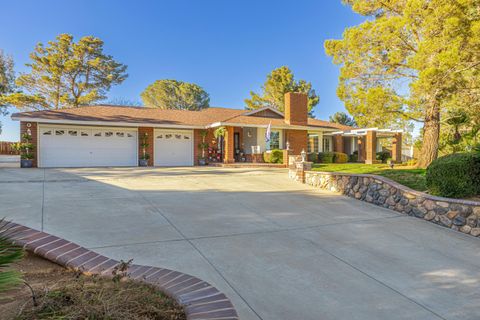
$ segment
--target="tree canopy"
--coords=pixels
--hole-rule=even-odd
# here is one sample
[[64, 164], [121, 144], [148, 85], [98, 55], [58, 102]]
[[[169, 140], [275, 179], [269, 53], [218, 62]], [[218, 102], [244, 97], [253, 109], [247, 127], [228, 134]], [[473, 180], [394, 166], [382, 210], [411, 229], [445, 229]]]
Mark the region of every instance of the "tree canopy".
[[[14, 68], [14, 63], [12, 57], [8, 56], [0, 49], [0, 115], [7, 115], [7, 110], [8, 104], [2, 100], [4, 96], [13, 92], [15, 88], [14, 79], [15, 81]], [[2, 126], [0, 121], [0, 134], [2, 131]]]
[[210, 100], [209, 95], [203, 88], [195, 84], [181, 81], [165, 79], [166, 80], [157, 80], [146, 88], [141, 94], [141, 98], [145, 106], [154, 108], [167, 109], [190, 110], [195, 111], [208, 108]]
[[308, 111], [310, 116], [313, 116], [313, 109], [319, 102], [319, 98], [312, 88], [312, 84], [304, 80], [300, 80], [296, 81], [292, 72], [287, 66], [282, 66], [282, 67], [275, 69], [269, 74], [267, 75], [267, 79], [261, 89], [262, 93], [258, 94], [252, 91], [249, 99], [245, 99], [246, 109], [251, 110], [257, 109], [268, 106], [276, 109], [282, 112], [284, 111], [284, 95], [288, 92], [295, 92], [306, 93], [308, 96]]
[[448, 104], [452, 104], [453, 100], [461, 101], [469, 97], [478, 101], [480, 90], [478, 85], [480, 60], [480, 0], [344, 0], [346, 4], [350, 5], [354, 11], [370, 18], [362, 24], [346, 29], [341, 40], [330, 40], [325, 43], [326, 53], [334, 58], [334, 62], [341, 65], [340, 83], [336, 94], [344, 101], [347, 109], [354, 117], [359, 125], [363, 125], [365, 119], [386, 125], [400, 121], [411, 120], [423, 122], [423, 141], [419, 165], [425, 167], [438, 156], [441, 116]]
[[356, 127], [357, 125], [353, 117], [351, 117], [347, 114], [344, 112], [336, 112], [335, 114], [329, 117], [329, 121], [331, 122], [349, 126]]
[[114, 85], [122, 83], [128, 76], [125, 72], [128, 67], [115, 61], [112, 56], [106, 55], [103, 51], [103, 41], [98, 38], [91, 36], [82, 37], [78, 42], [74, 42], [73, 36], [68, 34], [62, 34], [57, 36], [55, 41], [51, 41], [46, 45], [39, 43], [30, 55], [31, 62], [26, 65], [31, 69], [28, 73], [20, 75], [15, 81], [20, 91], [8, 95], [3, 98], [4, 102], [15, 106], [19, 109], [34, 110], [68, 108], [91, 104], [106, 98], [106, 92]]

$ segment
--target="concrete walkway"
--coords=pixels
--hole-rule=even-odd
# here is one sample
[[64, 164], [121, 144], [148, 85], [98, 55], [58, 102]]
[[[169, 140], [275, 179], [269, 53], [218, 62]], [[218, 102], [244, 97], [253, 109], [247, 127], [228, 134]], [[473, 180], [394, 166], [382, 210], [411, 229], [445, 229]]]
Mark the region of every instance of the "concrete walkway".
[[194, 275], [211, 283], [230, 297], [242, 319], [288, 320], [353, 319], [480, 319], [480, 240], [433, 224], [348, 198], [323, 192], [288, 180], [285, 169], [174, 168], [166, 169], [117, 168], [113, 169], [0, 169], [0, 214], [19, 223], [60, 236], [115, 259], [134, 259], [135, 263], [169, 268]]

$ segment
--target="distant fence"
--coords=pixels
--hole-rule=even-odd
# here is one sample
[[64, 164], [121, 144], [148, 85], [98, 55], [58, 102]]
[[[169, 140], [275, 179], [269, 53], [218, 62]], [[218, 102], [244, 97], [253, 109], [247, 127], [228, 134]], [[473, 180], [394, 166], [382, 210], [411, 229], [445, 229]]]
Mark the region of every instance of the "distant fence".
[[0, 141], [0, 155], [17, 155], [18, 153], [13, 147], [14, 142], [12, 142]]

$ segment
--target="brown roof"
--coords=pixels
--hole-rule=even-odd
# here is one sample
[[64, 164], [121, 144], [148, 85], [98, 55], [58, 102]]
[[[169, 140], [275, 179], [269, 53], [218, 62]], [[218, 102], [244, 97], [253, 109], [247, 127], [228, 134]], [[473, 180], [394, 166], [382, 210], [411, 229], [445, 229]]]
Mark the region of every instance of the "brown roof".
[[[172, 125], [202, 127], [209, 125], [216, 122], [258, 125], [267, 125], [270, 123], [274, 126], [286, 126], [283, 119], [267, 117], [261, 117], [253, 115], [249, 116], [243, 114], [250, 111], [239, 109], [220, 108], [212, 107], [199, 111], [177, 110], [167, 110], [155, 108], [102, 105], [55, 110], [47, 110], [15, 113], [11, 117], [53, 120], [85, 121], [156, 124], [157, 125]], [[353, 128], [345, 126], [316, 119], [308, 119], [308, 126], [342, 130], [349, 130]]]

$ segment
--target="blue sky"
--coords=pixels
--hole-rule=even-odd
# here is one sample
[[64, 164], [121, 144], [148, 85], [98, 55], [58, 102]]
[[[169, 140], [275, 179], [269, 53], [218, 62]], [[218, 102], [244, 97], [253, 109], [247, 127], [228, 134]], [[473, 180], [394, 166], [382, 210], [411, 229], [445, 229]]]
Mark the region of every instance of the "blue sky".
[[[14, 57], [17, 72], [25, 72], [29, 54], [37, 43], [52, 40], [60, 33], [71, 33], [77, 38], [87, 35], [93, 35], [104, 40], [106, 53], [128, 66], [129, 78], [122, 84], [113, 88], [109, 94], [109, 98], [122, 98], [139, 101], [139, 95], [147, 85], [158, 79], [175, 79], [197, 83], [211, 95], [211, 106], [244, 108], [244, 99], [248, 97], [251, 90], [259, 90], [267, 74], [273, 69], [286, 64], [292, 69], [297, 79], [304, 79], [311, 82], [321, 100], [315, 110], [317, 118], [326, 119], [336, 111], [345, 111], [343, 104], [336, 96], [336, 88], [338, 81], [338, 69], [325, 54], [323, 44], [326, 39], [341, 37], [344, 28], [361, 23], [365, 18], [353, 13], [349, 7], [342, 5], [341, 0], [299, 0], [295, 1], [273, 0], [230, 0], [120, 1], [95, 0], [59, 1], [3, 1], [0, 16], [0, 48]], [[18, 124], [8, 117], [0, 117], [3, 124], [3, 132], [0, 136], [0, 140], [13, 141], [18, 139]]]

